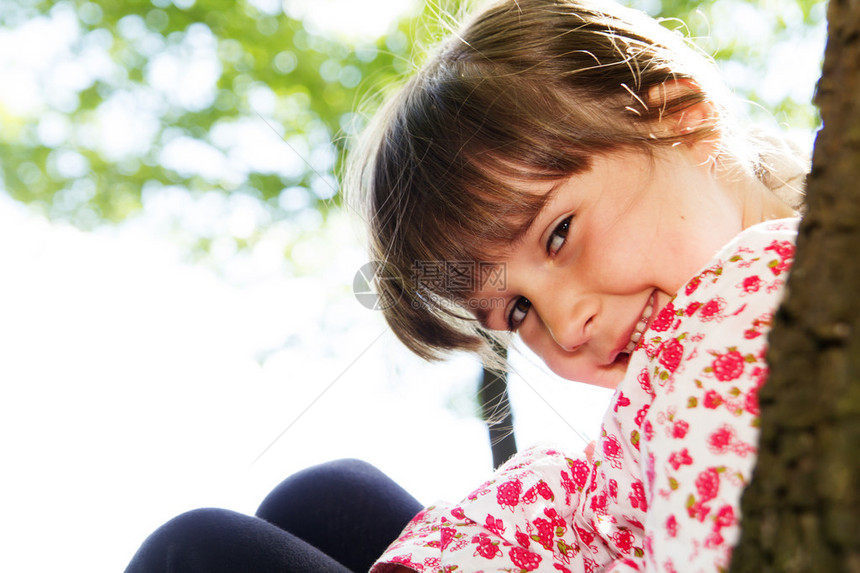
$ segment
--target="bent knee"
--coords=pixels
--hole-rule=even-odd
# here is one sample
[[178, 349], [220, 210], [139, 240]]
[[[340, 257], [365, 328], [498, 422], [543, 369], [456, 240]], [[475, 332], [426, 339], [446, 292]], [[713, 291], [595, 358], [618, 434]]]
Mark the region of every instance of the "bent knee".
[[140, 573], [152, 571], [177, 571], [194, 569], [188, 565], [211, 553], [214, 548], [223, 549], [235, 535], [240, 522], [248, 518], [232, 511], [215, 508], [203, 508], [189, 511], [173, 518], [154, 531], [144, 542], [131, 561], [126, 573]]

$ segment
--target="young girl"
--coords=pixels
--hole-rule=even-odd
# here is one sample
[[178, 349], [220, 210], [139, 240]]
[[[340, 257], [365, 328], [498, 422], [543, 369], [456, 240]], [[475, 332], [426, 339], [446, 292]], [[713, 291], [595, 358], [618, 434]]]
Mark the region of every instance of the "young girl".
[[616, 389], [592, 456], [543, 448], [518, 454], [460, 503], [421, 508], [416, 501], [375, 470], [355, 462], [337, 462], [290, 477], [265, 500], [255, 518], [216, 509], [183, 514], [154, 533], [140, 549], [127, 571], [360, 571], [373, 564], [373, 573], [476, 571], [725, 571], [739, 530], [739, 497], [755, 463], [759, 388], [767, 378], [766, 337], [791, 264], [800, 186], [806, 167], [781, 142], [748, 133], [731, 121], [725, 91], [711, 64], [676, 35], [640, 13], [593, 0], [503, 0], [483, 10], [441, 46], [433, 57], [380, 112], [352, 160], [352, 183], [366, 209], [388, 324], [408, 347], [427, 359], [458, 349], [488, 353], [493, 340], [506, 343], [514, 333], [561, 377]]
[[767, 378], [766, 338], [793, 256], [796, 217], [804, 168], [785, 145], [746, 133], [731, 121], [724, 90], [711, 65], [678, 36], [641, 14], [616, 5], [582, 0], [504, 0], [485, 9], [440, 47], [436, 54], [381, 111], [355, 163], [354, 179], [367, 213], [388, 323], [406, 345], [427, 359], [458, 348], [486, 353], [491, 339], [507, 339], [513, 332], [558, 375], [573, 380], [616, 389], [592, 458], [551, 449], [534, 449], [516, 456], [459, 504], [430, 507], [417, 515], [372, 571], [725, 571], [739, 530], [739, 498], [754, 466], [757, 438], [757, 391]]

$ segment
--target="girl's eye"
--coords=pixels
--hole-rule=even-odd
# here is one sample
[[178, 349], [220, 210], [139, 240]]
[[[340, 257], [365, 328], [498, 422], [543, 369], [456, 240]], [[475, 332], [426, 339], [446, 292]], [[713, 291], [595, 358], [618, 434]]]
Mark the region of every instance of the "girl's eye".
[[519, 297], [516, 301], [508, 316], [508, 326], [511, 331], [515, 331], [521, 324], [525, 318], [531, 306], [531, 304], [529, 300], [523, 297]]
[[552, 256], [556, 255], [565, 243], [573, 216], [571, 215], [566, 218], [558, 224], [552, 232], [547, 242], [546, 250], [549, 255]]

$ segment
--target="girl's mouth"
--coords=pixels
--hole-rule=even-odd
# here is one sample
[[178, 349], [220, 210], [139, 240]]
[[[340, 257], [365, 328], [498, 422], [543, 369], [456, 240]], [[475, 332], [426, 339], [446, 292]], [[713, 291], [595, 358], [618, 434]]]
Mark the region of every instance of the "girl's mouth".
[[629, 342], [622, 352], [628, 354], [633, 352], [640, 340], [650, 321], [650, 319], [654, 311], [654, 306], [656, 302], [656, 291], [654, 291], [648, 301], [641, 317], [635, 326]]

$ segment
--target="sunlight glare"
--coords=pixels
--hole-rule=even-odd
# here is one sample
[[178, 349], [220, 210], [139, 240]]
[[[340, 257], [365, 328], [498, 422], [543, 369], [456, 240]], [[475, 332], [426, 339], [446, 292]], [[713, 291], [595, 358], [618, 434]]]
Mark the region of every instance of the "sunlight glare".
[[284, 11], [291, 17], [303, 20], [306, 26], [313, 31], [319, 30], [343, 37], [357, 40], [374, 38], [383, 35], [395, 20], [416, 11], [419, 3], [414, 0], [366, 0], [362, 2], [351, 0], [286, 0], [284, 4]]

